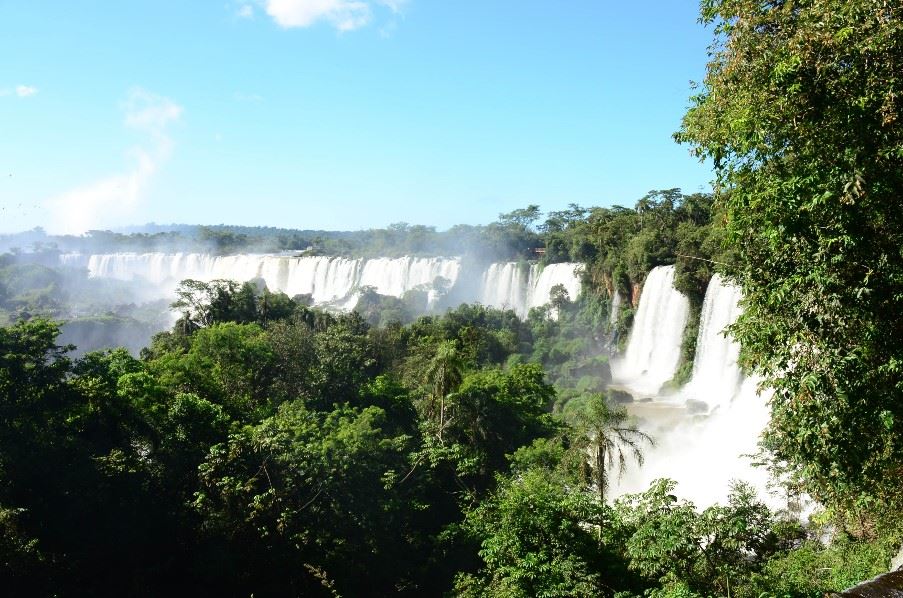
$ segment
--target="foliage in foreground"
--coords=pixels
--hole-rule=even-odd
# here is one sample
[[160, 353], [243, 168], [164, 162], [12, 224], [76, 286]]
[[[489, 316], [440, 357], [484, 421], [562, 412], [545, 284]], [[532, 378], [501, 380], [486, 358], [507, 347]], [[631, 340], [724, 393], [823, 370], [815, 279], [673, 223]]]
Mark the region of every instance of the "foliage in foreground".
[[[72, 360], [56, 342], [58, 327], [39, 319], [0, 329], [0, 461], [4, 482], [0, 489], [0, 576], [11, 591], [32, 594], [150, 595], [189, 590], [198, 595], [438, 595], [452, 588], [461, 595], [564, 596], [691, 592], [744, 596], [773, 590], [800, 596], [840, 587], [871, 575], [888, 546], [852, 541], [827, 548], [767, 510], [748, 489], [738, 485], [728, 504], [700, 511], [673, 496], [671, 482], [661, 481], [645, 493], [610, 504], [601, 502], [586, 439], [621, 419], [598, 395], [573, 403], [577, 429], [549, 414], [556, 397], [537, 364], [493, 365], [491, 354], [437, 334], [465, 313], [396, 330], [394, 343], [353, 314], [336, 317], [298, 305], [286, 319], [251, 322], [215, 321], [185, 334], [183, 326], [159, 336], [140, 361], [117, 349]], [[831, 576], [813, 574], [825, 566], [836, 567]]]
[[705, 82], [686, 116], [678, 139], [691, 143], [699, 155], [713, 159], [718, 177], [718, 204], [725, 215], [727, 238], [743, 256], [736, 273], [743, 289], [745, 311], [735, 329], [747, 361], [775, 390], [766, 445], [774, 461], [819, 499], [842, 508], [866, 510], [893, 520], [903, 504], [900, 486], [903, 458], [903, 342], [903, 293], [903, 81], [903, 6], [896, 0], [805, 0], [765, 3], [752, 0], [704, 0], [702, 18], [716, 30]]

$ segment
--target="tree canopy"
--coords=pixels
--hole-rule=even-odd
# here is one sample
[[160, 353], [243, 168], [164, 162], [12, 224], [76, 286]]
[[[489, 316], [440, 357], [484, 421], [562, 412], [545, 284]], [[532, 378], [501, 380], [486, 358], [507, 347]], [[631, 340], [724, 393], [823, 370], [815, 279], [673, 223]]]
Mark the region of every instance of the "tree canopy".
[[882, 0], [805, 0], [762, 2], [749, 0], [704, 0], [701, 18], [716, 31], [706, 78], [676, 137], [690, 144], [699, 156], [713, 160], [717, 176], [717, 201], [723, 211], [727, 239], [741, 256], [734, 274], [743, 288], [745, 313], [733, 330], [743, 346], [746, 363], [765, 376], [765, 382], [775, 390], [767, 446], [776, 462], [786, 466], [820, 499], [841, 502], [861, 493], [899, 507], [903, 453], [903, 343], [903, 291], [903, 37], [903, 5]]

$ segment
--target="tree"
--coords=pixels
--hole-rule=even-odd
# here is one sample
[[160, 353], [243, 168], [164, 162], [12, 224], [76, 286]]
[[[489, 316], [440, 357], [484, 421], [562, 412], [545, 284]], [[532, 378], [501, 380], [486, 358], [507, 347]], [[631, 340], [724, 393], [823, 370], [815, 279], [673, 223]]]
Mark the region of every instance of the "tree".
[[550, 291], [550, 300], [549, 302], [553, 309], [556, 315], [560, 315], [562, 309], [570, 303], [570, 298], [567, 290], [563, 284], [557, 284], [552, 287]]
[[[528, 258], [532, 257], [532, 250], [541, 244], [540, 236], [534, 231], [534, 224], [541, 214], [539, 207], [535, 205], [530, 206], [499, 215], [498, 222], [489, 225], [481, 230], [480, 240], [489, 245], [488, 257], [495, 259]], [[473, 247], [469, 247], [468, 252], [473, 251]]]
[[621, 498], [614, 504], [615, 521], [608, 533], [620, 540], [621, 548], [629, 562], [629, 569], [666, 588], [683, 588], [705, 595], [759, 595], [759, 593], [737, 593], [737, 586], [762, 569], [767, 560], [783, 547], [782, 539], [776, 531], [781, 528], [768, 507], [758, 500], [751, 486], [738, 483], [732, 486], [727, 505], [714, 505], [699, 513], [691, 502], [677, 499], [674, 493], [675, 481], [666, 479], [655, 480], [646, 492]]
[[24, 509], [11, 509], [0, 506], [0, 577], [7, 591], [15, 593], [20, 592], [24, 593], [37, 591], [46, 592], [50, 591], [48, 582], [40, 583], [43, 576], [41, 571], [43, 558], [38, 540], [27, 536], [21, 528], [18, 521], [25, 511]]
[[644, 459], [640, 443], [653, 443], [652, 438], [629, 422], [629, 416], [624, 408], [611, 408], [606, 404], [604, 396], [600, 394], [589, 395], [584, 405], [580, 406], [574, 415], [574, 425], [575, 431], [574, 446], [587, 454], [588, 462], [587, 477], [596, 489], [600, 502], [604, 503], [609, 480], [609, 470], [616, 466], [619, 478], [626, 468], [628, 454], [632, 455], [640, 467], [643, 463]]
[[630, 562], [630, 569], [660, 583], [697, 582], [697, 567], [701, 556], [702, 534], [699, 523], [699, 515], [692, 503], [678, 499], [674, 494], [675, 481], [663, 479], [654, 481], [647, 491], [641, 494], [621, 497], [615, 505], [619, 535], [624, 538], [623, 549]]
[[237, 251], [247, 245], [249, 236], [226, 229], [200, 226], [198, 230], [198, 236], [201, 241], [212, 246], [215, 253], [226, 254]]
[[277, 374], [277, 361], [267, 333], [256, 324], [240, 324], [226, 322], [198, 330], [192, 337], [187, 352], [166, 353], [149, 364], [161, 385], [174, 392], [190, 392], [224, 407], [231, 417], [244, 421], [254, 421], [271, 414], [275, 406], [270, 392]]
[[[410, 447], [411, 437], [386, 433], [386, 412], [374, 406], [359, 410], [343, 407], [327, 414], [307, 409], [300, 400], [284, 404], [275, 415], [232, 435], [227, 442], [212, 447], [205, 462], [199, 467], [200, 487], [192, 505], [202, 517], [204, 532], [211, 540], [233, 560], [229, 567], [215, 572], [227, 593], [279, 595], [329, 595], [332, 587], [352, 595], [388, 595], [423, 557], [416, 554], [417, 531], [408, 528], [413, 518], [409, 508], [419, 502], [411, 493], [417, 487], [391, 483], [407, 468], [406, 454]], [[228, 583], [241, 584], [238, 591]]]
[[82, 593], [105, 595], [114, 587], [136, 592], [163, 593], [169, 581], [187, 573], [185, 554], [191, 535], [190, 520], [183, 517], [185, 500], [191, 496], [183, 484], [197, 479], [197, 465], [207, 448], [201, 438], [191, 438], [196, 430], [224, 434], [224, 421], [210, 422], [202, 410], [195, 409], [180, 418], [144, 365], [122, 349], [89, 354], [74, 363], [65, 357], [67, 348], [56, 346], [57, 325], [39, 319], [0, 329], [0, 468], [4, 482], [0, 488], [0, 551], [3, 555], [0, 575], [10, 592], [21, 594], [79, 588]]
[[189, 332], [218, 323], [230, 322], [243, 323], [259, 322], [264, 325], [270, 320], [287, 318], [294, 311], [295, 302], [283, 294], [272, 294], [267, 291], [262, 281], [256, 280], [264, 287], [259, 291], [254, 282], [246, 282], [242, 284], [232, 280], [219, 279], [209, 282], [187, 279], [180, 282], [175, 292], [178, 298], [170, 307], [182, 312], [183, 316], [179, 323], [184, 332]]
[[347, 402], [354, 404], [357, 400], [360, 390], [378, 371], [375, 350], [367, 335], [369, 327], [356, 311], [337, 317], [326, 329], [319, 332], [314, 336], [314, 350], [316, 358], [308, 378], [311, 391], [307, 398], [309, 406], [325, 410]]
[[484, 565], [476, 575], [458, 575], [455, 586], [456, 595], [466, 596], [555, 597], [586, 597], [602, 595], [604, 587], [598, 569], [597, 546], [591, 530], [603, 522], [603, 508], [588, 493], [571, 488], [561, 479], [542, 469], [531, 469], [513, 478], [501, 480], [500, 487], [492, 496], [466, 514], [465, 529], [481, 543], [479, 553]]
[[531, 229], [536, 220], [542, 215], [538, 205], [530, 205], [525, 208], [517, 209], [510, 212], [499, 215], [499, 223], [506, 227], [514, 227], [525, 231]]
[[216, 322], [212, 305], [218, 296], [222, 304], [224, 296], [230, 296], [237, 291], [238, 285], [233, 281], [219, 280], [208, 283], [199, 280], [187, 279], [180, 282], [175, 292], [178, 299], [171, 304], [172, 309], [181, 311], [183, 315], [181, 321], [184, 331], [189, 332], [195, 329], [209, 326]]
[[435, 405], [437, 401], [439, 405], [438, 414], [439, 418], [437, 436], [440, 443], [442, 442], [443, 432], [446, 425], [446, 398], [460, 385], [462, 378], [463, 364], [454, 341], [444, 341], [437, 346], [435, 355], [430, 362], [425, 373], [430, 387], [430, 404]]
[[12, 327], [0, 327], [0, 397], [4, 398], [0, 406], [0, 424], [12, 431], [19, 427], [10, 424], [14, 419], [42, 412], [60, 404], [61, 400], [66, 397], [64, 380], [72, 364], [65, 354], [73, 348], [56, 346], [56, 339], [60, 332], [58, 324], [42, 319], [36, 319], [20, 323]]
[[283, 293], [272, 293], [265, 287], [260, 295], [256, 300], [257, 306], [258, 321], [264, 326], [268, 326], [269, 322], [288, 319], [294, 312], [297, 302]]
[[455, 395], [447, 438], [461, 449], [459, 453], [468, 467], [460, 467], [471, 475], [479, 490], [488, 486], [495, 472], [507, 470], [507, 456], [518, 448], [554, 432], [556, 427], [547, 411], [555, 398], [555, 389], [545, 381], [543, 369], [537, 364], [517, 364], [506, 371], [490, 369], [467, 374]]
[[865, 493], [894, 512], [900, 507], [903, 464], [903, 354], [903, 253], [903, 77], [903, 8], [898, 1], [874, 0], [704, 0], [701, 20], [714, 28], [715, 36], [704, 84], [685, 117], [677, 140], [690, 143], [698, 156], [713, 160], [716, 169], [718, 204], [723, 207], [728, 242], [739, 249], [740, 263], [735, 273], [743, 290], [745, 311], [733, 331], [743, 345], [745, 364], [763, 374], [773, 389], [772, 418], [764, 439], [775, 463], [785, 463], [819, 499], [837, 504]]

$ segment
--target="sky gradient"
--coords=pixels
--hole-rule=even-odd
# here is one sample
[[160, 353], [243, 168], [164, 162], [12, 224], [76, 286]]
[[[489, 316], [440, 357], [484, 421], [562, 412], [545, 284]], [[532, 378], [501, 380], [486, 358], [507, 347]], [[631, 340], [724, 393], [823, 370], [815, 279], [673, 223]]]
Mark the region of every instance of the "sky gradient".
[[690, 80], [702, 80], [711, 33], [697, 23], [698, 3], [694, 0], [624, 3], [605, 0], [544, 1], [324, 0], [64, 2], [0, 2], [0, 232], [43, 226], [51, 232], [73, 232], [147, 222], [258, 225], [319, 229], [362, 229], [403, 221], [446, 228], [456, 223], [485, 224], [501, 213], [533, 203], [552, 211], [568, 205], [631, 205], [650, 189], [680, 187], [689, 192], [708, 189], [712, 171], [671, 140], [691, 95]]

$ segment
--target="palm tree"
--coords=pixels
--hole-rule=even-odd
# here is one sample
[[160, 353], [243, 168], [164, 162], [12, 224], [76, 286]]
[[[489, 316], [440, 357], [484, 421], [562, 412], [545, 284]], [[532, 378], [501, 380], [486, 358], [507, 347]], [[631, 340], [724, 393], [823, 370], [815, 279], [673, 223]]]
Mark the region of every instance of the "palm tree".
[[436, 353], [429, 363], [425, 373], [430, 389], [430, 393], [433, 403], [439, 401], [439, 422], [438, 439], [442, 442], [442, 435], [446, 424], [445, 420], [446, 410], [446, 398], [461, 384], [464, 365], [454, 341], [443, 341], [438, 345]]
[[588, 456], [588, 471], [586, 477], [597, 488], [600, 502], [604, 502], [609, 479], [609, 471], [616, 466], [619, 480], [626, 468], [628, 454], [632, 454], [640, 467], [643, 463], [644, 457], [640, 447], [641, 443], [655, 444], [653, 439], [630, 422], [628, 413], [623, 407], [613, 408], [608, 406], [600, 393], [589, 396], [587, 403], [574, 416], [574, 425], [576, 432], [575, 446]]

